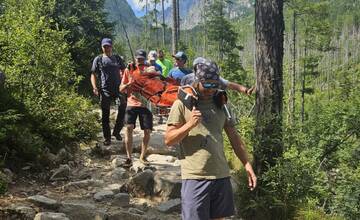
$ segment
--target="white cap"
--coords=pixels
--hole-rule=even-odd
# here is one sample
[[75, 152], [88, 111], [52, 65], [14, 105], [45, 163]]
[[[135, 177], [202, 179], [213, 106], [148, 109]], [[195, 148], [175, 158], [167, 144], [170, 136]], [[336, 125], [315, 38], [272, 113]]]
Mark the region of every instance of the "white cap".
[[157, 52], [154, 50], [153, 50], [149, 52], [148, 56], [148, 60], [156, 60], [157, 58]]

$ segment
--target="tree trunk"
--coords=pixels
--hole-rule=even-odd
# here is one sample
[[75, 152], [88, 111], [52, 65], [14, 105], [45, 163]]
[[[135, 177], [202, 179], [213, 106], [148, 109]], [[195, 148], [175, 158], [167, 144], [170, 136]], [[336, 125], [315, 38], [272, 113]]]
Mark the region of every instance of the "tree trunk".
[[154, 1], [155, 18], [155, 25], [156, 29], [155, 27], [156, 34], [156, 38], [157, 48], [159, 45], [159, 37], [158, 24], [157, 9], [157, 0]]
[[206, 20], [206, 8], [208, 5], [208, 0], [203, 0], [202, 11], [202, 15], [203, 31], [203, 51], [202, 56], [205, 57], [207, 56], [207, 50], [208, 52], [207, 46], [208, 48], [207, 35], [207, 29], [205, 28]]
[[177, 41], [180, 42], [180, 0], [178, 0], [176, 1], [177, 15]]
[[282, 156], [283, 149], [282, 136], [282, 119], [283, 97], [283, 70], [282, 66], [283, 58], [284, 25], [283, 10], [283, 0], [257, 0], [255, 7], [256, 48], [256, 71], [257, 75], [256, 90], [256, 103], [255, 107], [256, 119], [256, 124], [255, 133], [258, 141], [255, 145], [254, 150], [255, 169], [258, 175], [260, 175], [268, 170], [268, 166], [273, 166], [277, 158]]
[[178, 45], [177, 24], [177, 2], [176, 0], [172, 0], [173, 20], [172, 35], [172, 53], [175, 54], [178, 48], [177, 49]]
[[145, 48], [147, 52], [148, 50], [148, 43], [149, 35], [150, 29], [149, 31], [148, 15], [148, 0], [146, 0], [145, 3]]
[[301, 99], [301, 122], [303, 123], [305, 119], [305, 111], [304, 107], [305, 103], [305, 89], [306, 73], [307, 69], [306, 66], [307, 50], [307, 46], [306, 41], [305, 39], [304, 54], [304, 62], [303, 67], [302, 82]]
[[296, 84], [296, 35], [296, 14], [294, 10], [293, 15], [293, 19], [292, 30], [293, 34], [292, 45], [292, 74], [291, 81], [290, 106], [290, 124], [293, 124], [294, 120], [295, 112], [295, 102]]
[[162, 28], [163, 32], [162, 35], [163, 33], [162, 39], [163, 37], [162, 42], [163, 46], [165, 49], [166, 37], [165, 33], [166, 31], [165, 20], [165, 16], [164, 9], [165, 11], [164, 6], [164, 0], [161, 1], [162, 7]]

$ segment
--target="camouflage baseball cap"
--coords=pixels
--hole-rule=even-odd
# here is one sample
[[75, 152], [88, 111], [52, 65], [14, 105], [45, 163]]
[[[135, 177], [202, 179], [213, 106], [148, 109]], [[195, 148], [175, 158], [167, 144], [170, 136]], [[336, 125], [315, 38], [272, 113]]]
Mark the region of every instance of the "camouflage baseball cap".
[[200, 63], [196, 65], [196, 70], [195, 75], [197, 79], [201, 82], [208, 80], [219, 80], [220, 78], [219, 73], [219, 69], [216, 63], [212, 61], [206, 60], [206, 62], [204, 63]]
[[195, 66], [201, 63], [205, 63], [207, 61], [206, 58], [200, 57], [198, 57], [194, 59], [193, 64], [193, 68], [195, 68]]

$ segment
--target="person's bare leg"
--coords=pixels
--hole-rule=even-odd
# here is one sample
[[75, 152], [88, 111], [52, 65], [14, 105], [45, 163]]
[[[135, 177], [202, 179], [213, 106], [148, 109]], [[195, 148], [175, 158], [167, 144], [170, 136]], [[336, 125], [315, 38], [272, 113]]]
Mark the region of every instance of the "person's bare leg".
[[130, 160], [132, 157], [131, 158], [132, 153], [132, 149], [133, 137], [133, 133], [134, 125], [126, 125], [125, 136], [125, 145], [127, 156]]
[[141, 152], [140, 159], [145, 159], [146, 153], [148, 146], [150, 138], [151, 130], [149, 129], [145, 129], [144, 132], [144, 136], [142, 141]]

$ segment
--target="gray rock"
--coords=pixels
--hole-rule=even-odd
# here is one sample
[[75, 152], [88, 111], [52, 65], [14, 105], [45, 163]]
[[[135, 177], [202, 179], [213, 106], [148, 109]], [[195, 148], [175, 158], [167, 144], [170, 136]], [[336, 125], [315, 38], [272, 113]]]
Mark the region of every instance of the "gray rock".
[[124, 163], [126, 159], [119, 156], [115, 157], [112, 161], [112, 167], [115, 168], [119, 167]]
[[13, 179], [14, 175], [12, 171], [10, 169], [6, 168], [5, 167], [2, 171], [2, 172], [5, 176], [6, 179], [5, 180], [6, 182], [11, 183]]
[[70, 169], [69, 165], [65, 164], [66, 165], [60, 165], [59, 169], [53, 170], [53, 174], [50, 178], [51, 181], [64, 180], [69, 179], [70, 175]]
[[180, 176], [178, 176], [176, 172], [161, 172], [157, 171], [156, 173], [155, 171], [154, 183], [155, 181], [154, 188], [154, 192], [161, 197], [166, 200], [169, 199], [180, 198], [181, 196], [181, 180]]
[[60, 213], [46, 212], [39, 212], [41, 213], [37, 213], [34, 219], [35, 220], [70, 220], [64, 213]]
[[181, 209], [181, 201], [178, 197], [178, 199], [173, 199], [166, 202], [162, 203], [158, 206], [158, 210], [163, 213], [167, 213], [176, 212], [180, 213]]
[[119, 193], [121, 189], [122, 185], [115, 183], [116, 184], [111, 184], [105, 187], [104, 190], [109, 190], [113, 192], [115, 194]]
[[113, 199], [112, 205], [123, 207], [129, 206], [130, 201], [130, 197], [129, 194], [125, 193], [119, 193], [115, 195]]
[[116, 168], [107, 175], [110, 175], [112, 179], [116, 181], [121, 180], [127, 178], [127, 173], [125, 169], [123, 168], [117, 167], [119, 168]]
[[79, 181], [73, 182], [71, 182], [67, 184], [62, 187], [64, 191], [76, 190], [77, 189], [90, 187], [97, 186], [101, 186], [104, 182], [101, 180], [88, 179]]
[[0, 206], [0, 219], [17, 219], [32, 220], [34, 217], [36, 213], [34, 209], [30, 207], [20, 204], [14, 204], [12, 205], [8, 206], [10, 207], [2, 208]]
[[109, 200], [113, 198], [114, 194], [112, 191], [108, 190], [102, 190], [104, 191], [97, 192], [94, 196], [94, 200], [100, 202], [105, 200]]
[[147, 220], [149, 219], [145, 216], [124, 211], [120, 211], [118, 212], [109, 214], [108, 218], [106, 219], [111, 220]]
[[131, 166], [130, 171], [134, 172], [135, 173], [143, 172], [143, 171], [147, 170], [151, 170], [155, 171], [157, 169], [154, 167], [149, 165], [145, 165], [138, 160], [136, 161], [134, 161], [132, 167]]
[[150, 170], [146, 170], [143, 172], [137, 173], [137, 174], [130, 178], [126, 184], [127, 191], [131, 194], [136, 197], [142, 197], [149, 196], [153, 195], [154, 185], [154, 173]]
[[95, 205], [85, 202], [63, 202], [59, 208], [59, 212], [65, 213], [70, 219], [79, 220], [90, 220], [88, 219], [104, 220], [106, 219], [106, 215], [107, 214], [102, 211], [97, 210]]
[[57, 209], [59, 206], [60, 205], [56, 200], [48, 198], [44, 196], [40, 195], [34, 195], [36, 196], [32, 196], [28, 197], [28, 200], [33, 203], [37, 205], [38, 206], [49, 209]]
[[71, 159], [71, 155], [67, 152], [65, 148], [61, 148], [56, 155], [56, 161], [58, 164], [62, 163], [66, 163], [67, 161]]
[[140, 210], [141, 209], [133, 208], [132, 207], [128, 209], [128, 212], [131, 213], [139, 215], [144, 215], [145, 214], [144, 211]]

